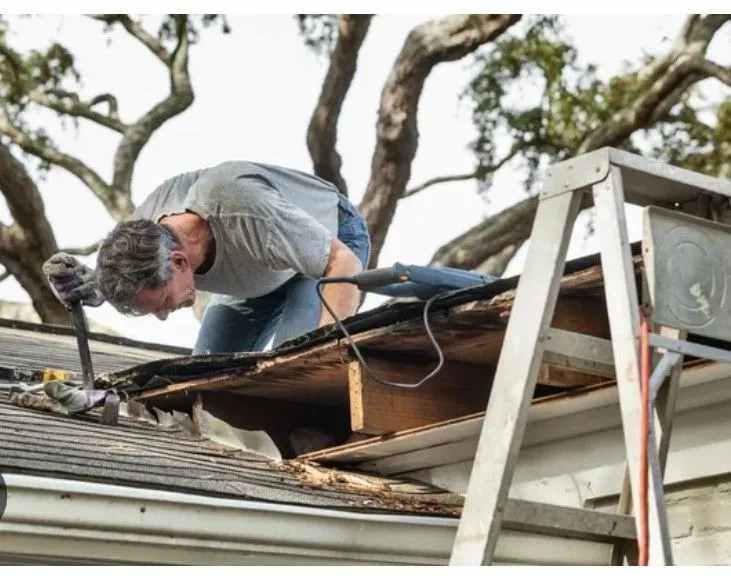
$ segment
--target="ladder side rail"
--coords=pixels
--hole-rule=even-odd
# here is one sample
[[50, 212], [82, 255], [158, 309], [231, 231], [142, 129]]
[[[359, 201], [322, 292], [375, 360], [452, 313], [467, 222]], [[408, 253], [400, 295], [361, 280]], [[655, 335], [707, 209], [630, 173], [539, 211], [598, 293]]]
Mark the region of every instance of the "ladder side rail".
[[[605, 292], [609, 315], [613, 351], [616, 364], [617, 382], [627, 458], [629, 468], [632, 502], [639, 502], [639, 447], [641, 406], [638, 338], [639, 330], [639, 303], [625, 216], [621, 169], [613, 165], [606, 180], [592, 186], [597, 215], [597, 227], [600, 243]], [[661, 522], [658, 515], [665, 514], [664, 507], [658, 508], [652, 485], [649, 486], [650, 562], [663, 563], [666, 556], [661, 535]], [[638, 517], [636, 518], [638, 534], [640, 530]]]
[[477, 565], [490, 562], [494, 554], [511, 480], [525, 429], [528, 409], [532, 398], [543, 353], [543, 341], [552, 319], [564, 266], [568, 245], [583, 194], [582, 190], [571, 191], [540, 200], [531, 237], [527, 260], [519, 282], [481, 431], [467, 493], [450, 561], [454, 565]]
[[[683, 361], [682, 357], [673, 368], [668, 380], [659, 391], [655, 403], [656, 426], [659, 431], [658, 448], [658, 459], [661, 471], [664, 477], [671, 438], [675, 409], [683, 366]], [[677, 340], [686, 340], [688, 331], [661, 325], [659, 332], [661, 336]]]

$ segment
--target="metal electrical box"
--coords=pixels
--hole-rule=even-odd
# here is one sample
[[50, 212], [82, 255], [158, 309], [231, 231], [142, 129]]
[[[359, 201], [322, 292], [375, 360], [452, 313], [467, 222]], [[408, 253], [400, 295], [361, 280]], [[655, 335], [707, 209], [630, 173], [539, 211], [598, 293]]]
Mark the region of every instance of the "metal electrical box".
[[729, 304], [729, 277], [731, 273], [731, 226], [691, 216], [678, 212], [652, 206], [644, 209], [644, 228], [643, 255], [653, 310], [653, 319], [656, 323], [687, 330], [691, 333], [731, 341], [731, 312]]

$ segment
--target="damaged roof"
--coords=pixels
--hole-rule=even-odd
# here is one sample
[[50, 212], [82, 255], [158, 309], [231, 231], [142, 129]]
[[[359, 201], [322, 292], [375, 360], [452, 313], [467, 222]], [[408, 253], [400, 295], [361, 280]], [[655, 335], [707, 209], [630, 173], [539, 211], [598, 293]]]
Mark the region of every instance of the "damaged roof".
[[106, 426], [99, 423], [96, 411], [80, 416], [68, 416], [14, 405], [7, 392], [0, 392], [0, 470], [6, 473], [25, 474], [235, 498], [274, 503], [376, 512], [407, 512], [448, 516], [458, 515], [461, 505], [461, 498], [436, 488], [401, 481], [336, 471], [305, 463], [275, 461], [257, 453], [225, 447], [189, 433], [180, 425], [163, 427], [122, 416], [118, 426]]
[[[235, 416], [239, 427], [250, 427], [242, 416], [252, 399], [296, 404], [314, 409], [336, 411], [334, 416], [324, 416], [328, 422], [346, 419], [345, 425], [333, 425], [326, 431], [336, 439], [334, 445], [361, 439], [351, 434], [380, 435], [414, 428], [480, 412], [485, 408], [494, 369], [497, 363], [518, 280], [515, 276], [484, 286], [453, 292], [434, 302], [429, 320], [446, 359], [443, 369], [432, 381], [417, 389], [408, 390], [376, 385], [370, 378], [364, 378], [361, 387], [352, 376], [358, 370], [348, 344], [333, 326], [320, 328], [273, 351], [174, 358], [149, 363], [97, 377], [97, 387], [113, 387], [143, 401], [178, 403], [191, 402], [199, 392], [210, 397], [227, 392], [227, 405], [241, 407], [233, 415], [231, 409], [219, 411], [216, 416], [228, 421]], [[437, 358], [422, 321], [423, 302], [396, 302], [350, 317], [345, 323], [373, 370], [395, 381], [415, 382], [431, 371]], [[553, 326], [603, 339], [610, 337], [599, 255], [593, 255], [566, 263]], [[569, 386], [550, 386], [546, 377], [537, 386], [537, 395], [554, 394]], [[601, 376], [581, 376], [578, 382], [567, 382], [572, 386], [594, 385], [602, 380]], [[278, 431], [261, 423], [257, 425], [275, 437]], [[284, 454], [292, 455], [280, 440], [274, 439]], [[634, 257], [639, 272], [641, 257]]]
[[[214, 390], [233, 389], [249, 395], [302, 400], [319, 404], [337, 404], [343, 402], [342, 387], [328, 386], [326, 382], [341, 379], [350, 359], [348, 345], [334, 324], [316, 330], [290, 341], [273, 351], [191, 356], [161, 360], [100, 376], [95, 383], [99, 387], [113, 387], [133, 395], [155, 390], [144, 398], [195, 390]], [[519, 277], [515, 276], [482, 286], [452, 292], [433, 302], [430, 315], [431, 323], [448, 359], [469, 363], [487, 364], [496, 362]], [[344, 323], [356, 342], [363, 350], [383, 356], [398, 354], [399, 358], [419, 360], [436, 358], [422, 322], [423, 302], [396, 301], [348, 318]], [[562, 297], [578, 296], [603, 305], [605, 318], [604, 293], [599, 254], [567, 262], [561, 292]], [[608, 324], [604, 322], [596, 336], [608, 336]], [[632, 252], [640, 252], [637, 243]], [[341, 373], [333, 377], [338, 368]]]
[[[2, 352], [0, 384], [0, 472], [59, 478], [274, 503], [385, 513], [393, 512], [454, 516], [459, 514], [461, 498], [442, 490], [424, 485], [326, 469], [312, 463], [277, 461], [255, 452], [227, 447], [196, 434], [185, 426], [169, 420], [163, 425], [121, 415], [118, 426], [106, 426], [99, 422], [100, 409], [72, 416], [55, 412], [42, 402], [30, 404], [27, 400], [11, 394], [9, 387], [39, 375], [45, 368], [70, 371], [78, 371], [78, 354], [74, 338], [64, 329], [3, 322], [0, 328], [0, 348]], [[120, 369], [153, 358], [168, 357], [181, 350], [164, 347], [160, 348], [123, 339], [90, 339], [94, 361], [97, 366]]]

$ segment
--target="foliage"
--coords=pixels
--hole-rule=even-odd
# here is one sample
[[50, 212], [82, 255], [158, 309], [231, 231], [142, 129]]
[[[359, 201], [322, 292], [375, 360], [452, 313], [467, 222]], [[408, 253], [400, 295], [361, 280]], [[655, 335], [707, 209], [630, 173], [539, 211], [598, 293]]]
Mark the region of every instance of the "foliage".
[[[500, 38], [488, 49], [475, 55], [476, 74], [461, 96], [472, 102], [472, 116], [478, 135], [471, 147], [476, 156], [478, 178], [489, 180], [490, 175], [508, 157], [519, 156], [527, 166], [526, 187], [530, 192], [540, 167], [577, 154], [588, 136], [604, 124], [616, 113], [627, 108], [647, 90], [652, 79], [640, 73], [655, 61], [648, 56], [606, 82], [598, 78], [595, 64], [579, 65], [577, 49], [567, 40], [560, 18], [554, 16], [529, 18], [525, 34], [513, 33]], [[729, 117], [729, 105], [719, 110], [719, 122], [715, 127], [702, 122], [690, 103], [694, 93], [688, 89], [679, 105], [658, 120], [651, 129], [637, 132], [630, 139], [612, 145], [637, 153], [643, 140], [663, 142], [652, 150], [653, 155], [683, 166], [717, 175], [722, 161], [719, 143], [725, 138], [728, 150], [728, 133], [722, 127]], [[500, 155], [496, 145], [496, 135], [506, 134], [510, 143], [508, 154]]]
[[685, 167], [695, 171], [710, 175], [731, 178], [731, 100], [727, 100], [718, 107], [714, 123], [706, 123], [700, 119], [700, 114], [685, 101], [674, 116], [658, 126], [659, 142], [652, 148], [652, 155], [673, 164]]
[[329, 14], [299, 14], [295, 16], [297, 21], [300, 33], [307, 47], [320, 56], [330, 54], [334, 48], [337, 37], [337, 27], [338, 29], [337, 15]]
[[74, 55], [61, 44], [53, 43], [44, 50], [32, 50], [27, 55], [22, 55], [6, 44], [7, 24], [0, 20], [0, 94], [3, 104], [14, 118], [28, 106], [30, 91], [38, 90], [56, 93], [79, 86], [80, 76], [74, 64]]
[[[30, 130], [24, 121], [23, 114], [32, 103], [31, 93], [41, 93], [57, 104], [80, 104], [81, 77], [75, 65], [74, 55], [62, 44], [54, 43], [43, 49], [32, 50], [22, 55], [6, 43], [7, 23], [0, 18], [0, 96], [5, 111], [16, 126], [34, 137], [44, 138], [42, 132]], [[170, 48], [174, 47], [178, 37], [176, 28], [181, 22], [185, 24], [190, 43], [199, 39], [199, 29], [219, 25], [222, 33], [230, 33], [230, 28], [224, 15], [209, 14], [179, 19], [178, 15], [168, 15], [162, 18], [157, 31], [157, 38]], [[105, 32], [111, 31], [114, 25], [130, 19], [128, 15], [114, 14], [97, 16], [105, 25]], [[55, 110], [60, 117], [66, 115], [60, 105]], [[43, 141], [48, 144], [47, 138]]]

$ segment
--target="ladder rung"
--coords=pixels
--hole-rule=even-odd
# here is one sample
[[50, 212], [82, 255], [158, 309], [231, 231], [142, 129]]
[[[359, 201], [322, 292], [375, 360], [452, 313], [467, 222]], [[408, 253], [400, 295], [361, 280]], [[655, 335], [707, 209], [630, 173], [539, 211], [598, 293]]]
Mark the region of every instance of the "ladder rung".
[[504, 529], [558, 536], [611, 543], [636, 539], [635, 521], [633, 516], [598, 511], [508, 498], [502, 524]]

